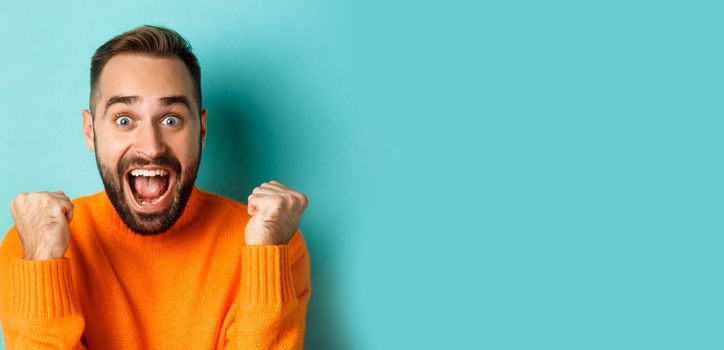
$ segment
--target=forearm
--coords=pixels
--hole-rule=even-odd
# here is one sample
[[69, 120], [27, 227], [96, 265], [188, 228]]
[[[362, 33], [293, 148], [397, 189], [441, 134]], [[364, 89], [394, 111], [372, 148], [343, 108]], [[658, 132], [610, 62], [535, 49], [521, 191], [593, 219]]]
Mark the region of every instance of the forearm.
[[307, 304], [310, 296], [309, 279], [309, 260], [301, 236], [295, 238], [287, 245], [255, 246], [244, 246], [242, 252], [242, 268], [241, 281], [235, 320], [232, 326], [230, 340], [226, 349], [301, 349], [303, 345]]
[[[66, 258], [34, 261], [20, 258], [21, 250], [15, 251], [11, 236], [6, 238], [3, 243], [0, 265], [4, 288], [0, 296], [1, 309], [0, 318], [2, 325], [4, 341], [7, 349], [84, 349], [81, 340], [85, 327], [85, 322], [71, 281], [70, 261]], [[14, 235], [12, 229], [7, 235]]]

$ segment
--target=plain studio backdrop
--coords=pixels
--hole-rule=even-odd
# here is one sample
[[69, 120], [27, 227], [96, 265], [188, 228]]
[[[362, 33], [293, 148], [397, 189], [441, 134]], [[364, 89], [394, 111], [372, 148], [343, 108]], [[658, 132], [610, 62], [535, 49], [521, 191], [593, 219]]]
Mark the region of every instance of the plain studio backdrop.
[[[311, 202], [301, 224], [312, 258], [312, 297], [307, 316], [306, 349], [723, 349], [724, 318], [722, 277], [722, 184], [723, 8], [713, 1], [514, 1], [507, 2], [333, 1], [127, 1], [100, 3], [96, 1], [3, 1], [0, 5], [0, 202], [7, 204], [19, 192], [63, 190], [72, 198], [103, 190], [93, 154], [86, 149], [81, 130], [81, 109], [88, 107], [90, 58], [97, 47], [114, 35], [143, 24], [167, 25], [189, 39], [200, 61], [205, 107], [209, 109], [207, 142], [198, 178], [199, 187], [244, 202], [255, 185], [274, 179], [308, 194]], [[7, 206], [0, 213], [2, 235], [14, 224]]]

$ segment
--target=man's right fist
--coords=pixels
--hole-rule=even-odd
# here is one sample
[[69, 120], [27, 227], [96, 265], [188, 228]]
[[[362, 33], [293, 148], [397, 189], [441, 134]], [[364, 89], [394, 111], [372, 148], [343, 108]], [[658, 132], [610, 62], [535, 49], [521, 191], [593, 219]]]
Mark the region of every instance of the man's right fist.
[[55, 259], [63, 257], [69, 245], [70, 237], [68, 225], [73, 216], [73, 205], [69, 198], [62, 191], [50, 192], [20, 193], [10, 203], [11, 212], [22, 244], [25, 259], [34, 260], [42, 260]]

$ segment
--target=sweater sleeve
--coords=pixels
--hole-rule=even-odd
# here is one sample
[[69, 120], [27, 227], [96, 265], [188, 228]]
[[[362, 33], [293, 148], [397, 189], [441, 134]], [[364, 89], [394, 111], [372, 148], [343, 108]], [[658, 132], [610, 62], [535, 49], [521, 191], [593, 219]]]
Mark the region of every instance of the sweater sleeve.
[[241, 256], [241, 282], [236, 304], [235, 318], [227, 332], [226, 349], [302, 349], [305, 328], [306, 308], [311, 294], [309, 254], [300, 231], [297, 229], [287, 244], [281, 245], [243, 246]]
[[22, 247], [15, 226], [6, 234], [0, 247], [0, 278], [2, 282], [0, 289], [0, 321], [5, 345], [7, 350], [22, 349], [85, 349], [82, 340], [85, 324], [72, 283], [69, 258], [65, 257], [48, 260], [29, 260], [23, 259]]

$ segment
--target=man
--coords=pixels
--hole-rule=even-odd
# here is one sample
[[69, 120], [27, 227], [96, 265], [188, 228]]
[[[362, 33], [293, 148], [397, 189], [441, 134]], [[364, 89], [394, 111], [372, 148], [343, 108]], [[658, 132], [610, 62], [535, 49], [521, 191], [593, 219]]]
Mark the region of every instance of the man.
[[92, 59], [90, 110], [83, 110], [83, 130], [88, 148], [94, 152], [105, 191], [71, 200], [61, 192], [21, 193], [9, 203], [15, 224], [5, 236], [0, 249], [0, 318], [6, 349], [302, 349], [306, 309], [310, 293], [309, 258], [298, 224], [307, 205], [307, 197], [273, 180], [254, 189], [246, 205], [199, 189], [194, 184], [206, 136], [207, 109], [201, 109], [200, 67], [187, 42], [173, 30], [147, 25], [117, 36], [98, 48]]

